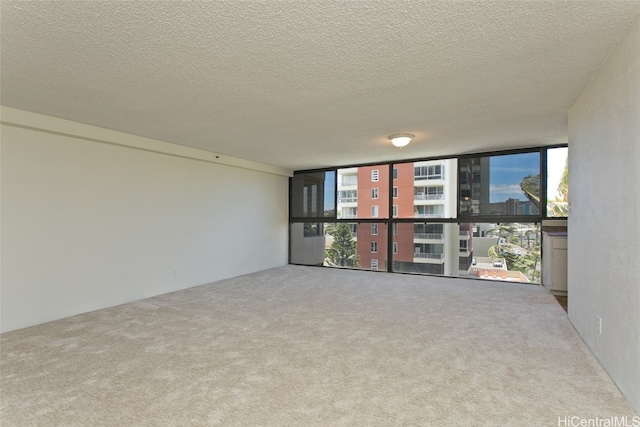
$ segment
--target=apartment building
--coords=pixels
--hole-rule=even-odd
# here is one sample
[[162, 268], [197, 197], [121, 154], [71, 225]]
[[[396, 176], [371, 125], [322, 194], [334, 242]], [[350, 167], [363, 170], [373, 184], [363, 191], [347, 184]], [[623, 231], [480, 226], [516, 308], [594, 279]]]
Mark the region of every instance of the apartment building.
[[[472, 261], [471, 224], [441, 223], [432, 220], [456, 217], [456, 160], [430, 160], [395, 164], [392, 168], [392, 180], [389, 179], [389, 166], [377, 165], [338, 169], [338, 218], [364, 220], [350, 224], [354, 238], [357, 242], [359, 265], [362, 269], [386, 270], [391, 256], [394, 271], [447, 275], [466, 275]], [[391, 245], [389, 245], [389, 230], [386, 222], [374, 222], [376, 218], [385, 219], [412, 220], [394, 222], [391, 226]], [[422, 218], [430, 221], [419, 222]]]

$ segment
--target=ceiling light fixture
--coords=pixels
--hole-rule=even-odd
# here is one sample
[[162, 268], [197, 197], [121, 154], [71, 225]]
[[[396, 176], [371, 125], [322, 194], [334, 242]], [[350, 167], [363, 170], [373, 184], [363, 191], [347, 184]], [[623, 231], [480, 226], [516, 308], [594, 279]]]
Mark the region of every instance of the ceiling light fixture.
[[403, 147], [409, 144], [409, 143], [414, 136], [413, 134], [403, 133], [398, 133], [400, 134], [395, 134], [388, 137], [391, 141], [394, 146], [399, 147]]

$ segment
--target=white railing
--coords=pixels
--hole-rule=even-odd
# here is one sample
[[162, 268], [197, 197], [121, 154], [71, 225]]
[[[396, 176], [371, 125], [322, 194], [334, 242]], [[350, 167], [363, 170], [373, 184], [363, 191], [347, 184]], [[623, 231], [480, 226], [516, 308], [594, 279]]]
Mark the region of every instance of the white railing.
[[414, 200], [441, 200], [445, 199], [443, 194], [414, 194]]
[[414, 238], [419, 239], [423, 239], [440, 240], [444, 239], [444, 234], [432, 233], [414, 233]]
[[414, 175], [414, 180], [433, 180], [440, 179], [444, 180], [444, 175], [440, 174], [436, 174], [432, 175]]
[[469, 236], [469, 231], [465, 230], [461, 230], [460, 232], [459, 230], [459, 235], [462, 236]]
[[344, 198], [340, 198], [338, 199], [338, 203], [350, 203], [357, 202], [357, 197], [346, 197]]
[[419, 218], [443, 218], [444, 216], [444, 214], [423, 214], [417, 213], [413, 216]]
[[414, 253], [414, 258], [419, 258], [438, 259], [443, 259], [445, 254], [441, 253]]

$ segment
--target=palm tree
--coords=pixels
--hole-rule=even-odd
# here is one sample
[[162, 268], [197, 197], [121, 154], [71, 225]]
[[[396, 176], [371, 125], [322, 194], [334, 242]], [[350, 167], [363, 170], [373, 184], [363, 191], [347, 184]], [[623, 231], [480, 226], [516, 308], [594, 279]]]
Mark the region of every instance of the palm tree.
[[491, 229], [487, 230], [487, 234], [498, 232], [499, 241], [502, 238], [504, 238], [506, 242], [510, 236], [517, 231], [517, 227], [511, 223], [498, 223], [496, 227]]
[[520, 186], [526, 197], [539, 209], [540, 207], [540, 174], [535, 175], [529, 175], [524, 177], [521, 182]]
[[564, 217], [568, 216], [568, 159], [564, 168], [562, 177], [557, 189], [555, 200], [549, 200], [548, 204], [550, 211], [550, 216], [560, 217]]

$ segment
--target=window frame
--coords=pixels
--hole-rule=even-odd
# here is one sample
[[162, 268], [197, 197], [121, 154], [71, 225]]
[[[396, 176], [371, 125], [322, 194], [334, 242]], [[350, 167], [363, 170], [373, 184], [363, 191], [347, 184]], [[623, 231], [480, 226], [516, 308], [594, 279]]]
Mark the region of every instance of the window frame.
[[[555, 148], [567, 147], [567, 143], [552, 145], [518, 149], [480, 152], [449, 156], [399, 159], [391, 161], [337, 166], [325, 168], [294, 171], [294, 177], [298, 174], [305, 173], [330, 172], [335, 174], [333, 181], [333, 212], [319, 212], [317, 216], [296, 216], [292, 214], [291, 207], [292, 193], [291, 186], [292, 178], [290, 178], [289, 207], [289, 223], [298, 223], [321, 222], [328, 223], [351, 222], [365, 223], [378, 222], [386, 225], [386, 230], [382, 234], [388, 234], [389, 239], [385, 245], [388, 256], [385, 271], [393, 272], [393, 245], [391, 237], [399, 234], [399, 224], [417, 221], [421, 222], [450, 223], [484, 223], [507, 222], [514, 223], [518, 222], [539, 224], [546, 220], [562, 221], [566, 222], [568, 217], [547, 216], [547, 152]], [[377, 176], [378, 182], [385, 181], [380, 179], [380, 173], [386, 165], [389, 169], [388, 180], [389, 209], [392, 213], [395, 187], [393, 183], [399, 177], [399, 169], [396, 165], [413, 162], [442, 161], [450, 159], [457, 160], [459, 166], [460, 160], [470, 157], [495, 156], [532, 152], [538, 152], [540, 160], [540, 201], [539, 214], [531, 215], [516, 215], [508, 217], [500, 215], [458, 216], [460, 198], [459, 177], [455, 176], [456, 188], [454, 195], [455, 199], [455, 210], [450, 217], [436, 218], [395, 217], [390, 215], [380, 218], [378, 206], [378, 216], [365, 217], [361, 216], [366, 210], [356, 208], [356, 218], [338, 218], [338, 204], [339, 170], [349, 168], [369, 167], [373, 166], [372, 175]], [[453, 171], [446, 172], [444, 166], [440, 171], [442, 176], [448, 179]], [[354, 186], [358, 186], [357, 178], [350, 178]], [[289, 262], [291, 258], [291, 242], [289, 238]]]
[[[492, 222], [539, 222], [547, 218], [543, 209], [546, 209], [546, 197], [540, 197], [538, 210], [538, 214], [497, 214], [493, 214], [484, 212], [480, 214], [468, 214], [464, 212], [461, 204], [462, 196], [461, 186], [465, 184], [461, 181], [462, 169], [464, 166], [461, 160], [489, 158], [537, 153], [539, 157], [538, 167], [539, 175], [539, 189], [540, 195], [546, 194], [546, 153], [551, 147], [540, 147], [536, 149], [527, 149], [480, 153], [463, 155], [457, 157], [458, 161], [457, 176], [458, 174], [456, 209], [456, 217], [463, 222], [491, 223]], [[471, 179], [469, 182], [465, 181], [466, 185], [476, 184], [475, 175], [481, 176], [481, 173], [476, 170], [470, 175]], [[494, 202], [487, 201], [486, 204], [490, 204]], [[468, 209], [470, 205], [468, 205], [463, 208]], [[463, 198], [467, 200], [473, 200], [465, 197]], [[491, 193], [486, 195], [490, 197]], [[488, 181], [487, 186], [491, 183]], [[502, 202], [499, 203], [507, 203], [506, 201]], [[545, 175], [545, 179], [541, 178]]]

